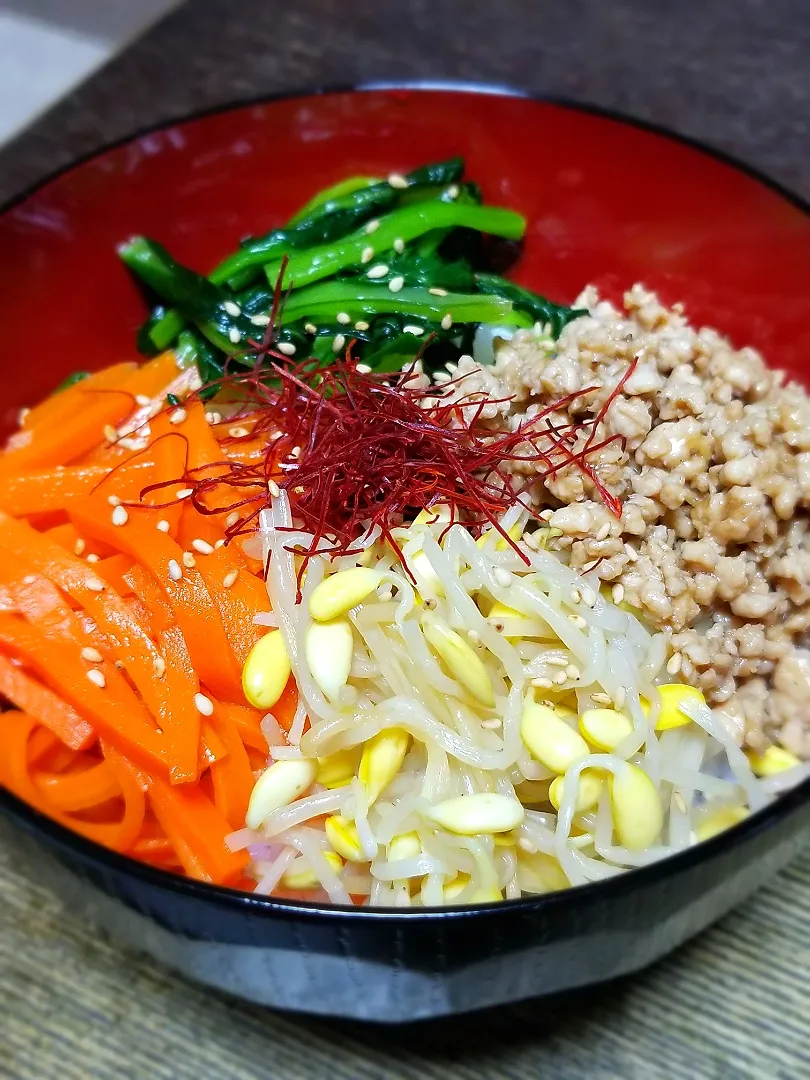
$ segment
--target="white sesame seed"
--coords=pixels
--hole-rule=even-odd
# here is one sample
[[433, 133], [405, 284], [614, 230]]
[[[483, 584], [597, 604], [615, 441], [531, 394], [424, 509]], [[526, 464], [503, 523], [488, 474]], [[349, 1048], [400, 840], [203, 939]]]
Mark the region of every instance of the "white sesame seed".
[[361, 320], [355, 323], [355, 330], [363, 332], [369, 329], [370, 325], [367, 321]]
[[628, 559], [631, 563], [635, 563], [639, 557], [637, 552], [629, 543], [625, 543], [624, 546], [625, 553]]
[[168, 574], [171, 580], [177, 581], [182, 578], [182, 570], [179, 564], [174, 558], [168, 561]]
[[592, 701], [597, 704], [602, 704], [609, 705], [611, 701], [610, 696], [604, 693], [596, 692], [591, 695]]
[[187, 411], [181, 407], [174, 410], [169, 417], [169, 422], [174, 425], [178, 425], [184, 422], [187, 417]]
[[405, 249], [405, 242], [403, 238], [396, 238], [393, 242], [393, 247], [395, 251], [399, 254], [403, 253]]
[[153, 661], [153, 668], [157, 677], [161, 677], [165, 674], [166, 668], [165, 660], [160, 656], [156, 656]]
[[389, 584], [381, 588], [377, 594], [379, 600], [384, 603], [390, 601], [393, 596], [393, 591]]
[[576, 604], [580, 603], [581, 599], [581, 594], [578, 589], [574, 588], [571, 592], [570, 597], [572, 603]]
[[572, 664], [569, 664], [566, 669], [567, 678], [573, 681], [578, 681], [581, 677], [581, 672], [579, 668]]
[[553, 686], [550, 680], [542, 678], [534, 678], [530, 680], [530, 683], [533, 687], [541, 689], [549, 689]]
[[604, 522], [595, 535], [595, 539], [597, 542], [601, 542], [609, 536], [611, 527], [609, 522]]
[[573, 624], [579, 629], [585, 629], [587, 626], [587, 621], [582, 616], [575, 614], [570, 614], [568, 617]]
[[183, 566], [189, 569], [193, 569], [196, 565], [196, 560], [191, 551], [184, 551], [182, 555], [182, 560]]
[[118, 431], [111, 425], [105, 425], [103, 429], [103, 434], [106, 441], [111, 443], [116, 441], [118, 437]]
[[380, 225], [379, 219], [374, 219], [365, 224], [364, 231], [366, 235], [370, 235], [377, 231]]
[[201, 693], [196, 693], [194, 699], [195, 706], [202, 715], [209, 716], [213, 714], [214, 710], [214, 706], [212, 701], [208, 697]]
[[196, 538], [192, 540], [192, 546], [199, 554], [209, 555], [214, 552], [214, 547], [206, 541], [200, 538]]
[[344, 348], [346, 340], [345, 336], [341, 333], [337, 333], [332, 342], [332, 348], [334, 352], [338, 353]]
[[612, 587], [612, 597], [613, 603], [618, 605], [623, 601], [624, 595], [624, 586], [620, 582]]
[[140, 451], [146, 449], [148, 444], [146, 439], [136, 439], [127, 437], [118, 438], [117, 444], [120, 448], [132, 451]]
[[355, 369], [360, 374], [367, 374], [371, 373], [372, 369], [369, 365], [358, 363]]
[[675, 652], [669, 660], [666, 666], [667, 673], [674, 676], [680, 672], [683, 661], [683, 657], [681, 653]]
[[307, 333], [313, 335], [317, 332], [317, 326], [309, 321], [308, 323], [305, 323], [304, 328]]
[[85, 586], [90, 590], [94, 592], [100, 592], [104, 590], [105, 584], [99, 577], [88, 577], [85, 582]]
[[103, 656], [97, 649], [90, 647], [84, 647], [81, 651], [81, 658], [86, 661], [92, 663], [101, 663], [103, 660]]
[[417, 325], [410, 324], [403, 326], [403, 332], [416, 336], [420, 336], [424, 333], [424, 328]]
[[496, 567], [493, 572], [494, 577], [497, 584], [505, 588], [511, 586], [513, 578], [512, 574], [508, 571], [501, 567]]
[[148, 395], [142, 394], [137, 394], [135, 397], [136, 404], [140, 407], [146, 407], [150, 405], [152, 399]]
[[30, 585], [36, 582], [36, 576], [32, 574], [28, 574], [22, 579], [24, 584]]
[[270, 314], [259, 313], [250, 317], [250, 322], [254, 325], [264, 327], [268, 326], [270, 322]]
[[225, 546], [226, 541], [222, 537], [215, 542], [214, 546], [215, 550], [217, 550]]
[[594, 559], [588, 561], [582, 565], [581, 569], [582, 573], [586, 573], [590, 572], [593, 568], [597, 566], [600, 560], [598, 559]]
[[560, 671], [555, 675], [553, 679], [553, 683], [557, 685], [563, 685], [567, 680], [568, 677], [565, 671]]
[[86, 672], [87, 679], [99, 688], [104, 688], [106, 685], [106, 679], [103, 673], [97, 669], [91, 669]]
[[237, 523], [240, 519], [239, 513], [236, 511], [232, 511], [227, 517], [225, 523], [227, 528], [230, 528]]
[[17, 415], [17, 420], [18, 426], [22, 426], [30, 413], [31, 409], [27, 407], [22, 407], [19, 411]]
[[233, 438], [243, 438], [249, 434], [248, 429], [242, 426], [232, 426], [228, 431], [229, 436]]
[[220, 413], [215, 411], [206, 412], [206, 421], [212, 425], [216, 425], [220, 423], [222, 418]]
[[238, 576], [238, 569], [230, 571], [223, 580], [223, 587], [227, 589], [231, 588], [236, 581]]
[[541, 519], [547, 522], [550, 520], [553, 515], [553, 511], [551, 509], [547, 509], [542, 511], [539, 515]]
[[454, 199], [458, 197], [460, 190], [458, 185], [452, 184], [446, 189], [446, 193], [449, 198]]
[[91, 553], [86, 556], [86, 561], [89, 563], [94, 563], [99, 561], [99, 555], [95, 553]]
[[288, 455], [290, 459], [296, 460], [301, 457], [302, 449], [300, 445], [295, 445], [293, 447]]
[[81, 556], [84, 552], [86, 548], [86, 541], [82, 538], [78, 538], [74, 545], [74, 555]]
[[592, 608], [595, 606], [597, 599], [596, 594], [589, 588], [582, 589], [582, 601], [587, 607]]
[[278, 498], [280, 495], [280, 489], [276, 481], [272, 479], [268, 481], [268, 491], [272, 498]]
[[225, 300], [223, 303], [223, 307], [226, 313], [234, 317], [238, 317], [242, 314], [242, 310], [240, 306], [231, 300]]
[[406, 178], [400, 174], [393, 173], [388, 176], [387, 181], [390, 186], [396, 189], [406, 189], [408, 186], [408, 182]]
[[517, 845], [520, 849], [528, 854], [533, 854], [537, 853], [537, 847], [529, 839], [522, 837], [517, 840], [519, 841]]
[[351, 318], [349, 314], [345, 312], [339, 312], [336, 317], [338, 323], [345, 325], [351, 324]]
[[119, 527], [125, 525], [128, 520], [128, 513], [125, 507], [119, 505], [114, 508], [111, 516], [112, 524]]
[[442, 288], [438, 287], [432, 287], [428, 289], [429, 293], [433, 295], [443, 297], [448, 295], [448, 291]]
[[533, 533], [524, 533], [522, 538], [524, 542], [529, 549], [534, 551], [538, 550], [538, 543], [536, 538]]
[[168, 533], [170, 529], [170, 523], [167, 519], [162, 519], [157, 522], [156, 527], [158, 530], [164, 533]]
[[375, 251], [372, 246], [368, 245], [362, 250], [361, 255], [361, 264], [366, 264], [371, 261], [374, 257]]
[[683, 796], [680, 791], [675, 790], [673, 793], [673, 802], [677, 810], [682, 814], [686, 814], [688, 808]]
[[569, 662], [565, 657], [553, 655], [549, 655], [544, 658], [547, 666], [558, 668], [566, 668]]
[[117, 507], [121, 504], [121, 500], [118, 496], [114, 495], [108, 495], [107, 500], [108, 504], [113, 507]]
[[496, 717], [495, 718], [491, 718], [481, 721], [481, 728], [486, 729], [499, 729], [502, 725], [502, 720]]
[[296, 351], [296, 346], [290, 342], [279, 342], [277, 346], [278, 351], [284, 355], [291, 356], [295, 355]]
[[448, 330], [452, 327], [453, 323], [452, 315], [448, 312], [449, 313], [445, 314], [441, 321], [441, 326], [443, 330]]
[[377, 264], [376, 266], [371, 268], [366, 274], [367, 278], [372, 279], [372, 280], [381, 278], [387, 275], [389, 271], [387, 264]]
[[402, 289], [404, 285], [404, 277], [400, 275], [393, 278], [389, 283], [388, 287], [391, 292], [396, 293]]
[[182, 488], [177, 491], [175, 496], [177, 500], [183, 500], [187, 498], [193, 494], [193, 488]]
[[240, 343], [242, 337], [241, 332], [237, 328], [233, 327], [229, 331], [228, 336], [230, 341], [234, 344]]

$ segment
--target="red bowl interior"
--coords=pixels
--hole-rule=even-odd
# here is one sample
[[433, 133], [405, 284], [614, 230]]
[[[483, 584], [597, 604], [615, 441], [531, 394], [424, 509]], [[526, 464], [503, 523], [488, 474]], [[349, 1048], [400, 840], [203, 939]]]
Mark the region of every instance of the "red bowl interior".
[[0, 291], [5, 307], [2, 356], [3, 396], [0, 425], [8, 431], [19, 407], [36, 401], [73, 370], [94, 368], [135, 355], [134, 334], [145, 313], [140, 296], [116, 256], [115, 245], [133, 233], [144, 233], [164, 243], [176, 256], [204, 272], [246, 235], [278, 226], [316, 190], [352, 173], [381, 174], [458, 154], [467, 158], [469, 175], [480, 181], [487, 199], [521, 210], [531, 223], [516, 277], [557, 301], [571, 301], [586, 282], [594, 282], [612, 299], [638, 279], [669, 301], [683, 301], [693, 322], [716, 326], [738, 345], [753, 344], [770, 362], [804, 379], [810, 350], [807, 287], [810, 277], [810, 218], [806, 211], [750, 174], [682, 142], [619, 120], [571, 108], [522, 98], [455, 91], [388, 90], [321, 94], [247, 106], [189, 121], [143, 135], [72, 168], [28, 195], [0, 216]]

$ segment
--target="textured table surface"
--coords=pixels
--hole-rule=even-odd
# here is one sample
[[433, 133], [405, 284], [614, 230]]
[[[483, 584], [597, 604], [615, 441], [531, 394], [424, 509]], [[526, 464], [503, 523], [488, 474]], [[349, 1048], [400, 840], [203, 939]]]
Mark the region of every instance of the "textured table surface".
[[[268, 1013], [201, 990], [104, 940], [71, 916], [47, 890], [23, 881], [0, 849], [0, 1076], [23, 1080], [185, 1080], [277, 1078], [477, 1078], [581, 1080], [685, 1080], [696, 1078], [800, 1080], [810, 1075], [810, 857], [806, 855], [738, 912], [650, 972], [619, 984], [550, 1004], [539, 1002], [443, 1024], [396, 1030], [366, 1028]], [[670, 4], [633, 0], [502, 0], [498, 3], [444, 0], [299, 0], [287, 6], [269, 0], [193, 0], [0, 154], [0, 200], [74, 158], [139, 128], [232, 100], [300, 88], [345, 85], [368, 80], [439, 77], [513, 84], [541, 93], [596, 103], [664, 124], [742, 157], [809, 198], [810, 6], [806, 0], [683, 0]]]

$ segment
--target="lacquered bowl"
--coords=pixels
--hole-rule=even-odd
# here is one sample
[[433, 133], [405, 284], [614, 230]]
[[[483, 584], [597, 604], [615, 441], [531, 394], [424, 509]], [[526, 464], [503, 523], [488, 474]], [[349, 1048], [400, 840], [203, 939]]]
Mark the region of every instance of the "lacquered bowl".
[[[20, 407], [35, 402], [74, 369], [91, 369], [132, 355], [142, 302], [115, 255], [115, 243], [140, 231], [162, 241], [183, 260], [206, 270], [241, 236], [277, 226], [316, 190], [350, 173], [379, 174], [462, 153], [488, 199], [522, 210], [531, 222], [517, 278], [558, 301], [571, 301], [588, 281], [613, 298], [639, 279], [667, 300], [684, 302], [692, 322], [710, 325], [764, 352], [769, 362], [808, 382], [810, 343], [807, 292], [810, 275], [810, 208], [746, 168], [665, 133], [594, 111], [499, 92], [410, 87], [328, 93], [254, 103], [142, 134], [70, 168], [22, 196], [0, 216], [0, 295], [4, 300], [1, 421], [8, 431]], [[493, 906], [435, 911], [369, 911], [272, 900], [192, 882], [118, 856], [63, 829], [0, 790], [0, 838], [40, 882], [51, 883], [65, 903], [124, 940], [194, 978], [257, 1002], [303, 1011], [384, 1021], [403, 1021], [470, 1010], [593, 983], [636, 970], [662, 956], [721, 916], [775, 874], [801, 846], [810, 818], [810, 780], [722, 836], [662, 862], [594, 885]]]

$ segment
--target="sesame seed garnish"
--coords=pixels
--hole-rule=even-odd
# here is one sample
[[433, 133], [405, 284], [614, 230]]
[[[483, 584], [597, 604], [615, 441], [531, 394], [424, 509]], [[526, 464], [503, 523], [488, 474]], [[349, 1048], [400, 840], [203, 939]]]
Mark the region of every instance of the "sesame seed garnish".
[[29, 585], [35, 583], [37, 579], [35, 575], [30, 574], [23, 577], [23, 583]]
[[260, 326], [267, 326], [270, 322], [270, 314], [259, 313], [250, 317], [250, 321], [253, 325]]
[[388, 287], [391, 292], [396, 293], [402, 289], [404, 285], [404, 277], [400, 275], [393, 278], [389, 283]]
[[90, 590], [94, 592], [100, 592], [104, 590], [105, 584], [99, 577], [88, 577], [85, 582], [85, 586]]
[[113, 666], [118, 670], [122, 670], [125, 668], [125, 664], [119, 659], [113, 660]]
[[424, 331], [423, 327], [417, 325], [410, 324], [403, 326], [403, 332], [416, 336], [421, 336]]
[[388, 176], [387, 181], [390, 186], [396, 189], [406, 189], [408, 186], [408, 182], [406, 178], [400, 174], [393, 173]]
[[627, 557], [629, 562], [634, 563], [638, 560], [639, 556], [637, 551], [628, 543], [625, 543], [624, 546], [625, 553]]
[[337, 322], [344, 325], [347, 325], [351, 323], [351, 318], [349, 314], [345, 312], [339, 312], [336, 316]]
[[611, 527], [609, 522], [604, 522], [595, 535], [595, 540], [599, 542], [603, 541], [609, 536]]
[[304, 324], [304, 330], [309, 334], [314, 335], [317, 331], [317, 326], [310, 322]]
[[579, 590], [575, 588], [571, 590], [570, 599], [573, 604], [579, 604], [582, 598]]
[[367, 374], [371, 373], [372, 369], [369, 365], [358, 363], [356, 366], [356, 371], [360, 374]]
[[355, 323], [355, 330], [363, 332], [369, 329], [370, 325], [367, 321], [361, 320]]
[[95, 685], [99, 688], [104, 688], [106, 685], [106, 679], [103, 673], [97, 669], [91, 669], [86, 672], [87, 678]]
[[31, 409], [27, 407], [22, 407], [19, 411], [17, 415], [17, 420], [18, 426], [22, 426], [30, 413]]
[[236, 524], [240, 519], [239, 513], [236, 511], [232, 511], [227, 517], [225, 523], [227, 528], [229, 528]]
[[225, 300], [223, 303], [223, 307], [226, 313], [234, 317], [238, 317], [242, 315], [242, 310], [240, 306], [231, 300]]
[[495, 717], [481, 721], [481, 727], [484, 729], [499, 729], [502, 725], [502, 719]]
[[582, 601], [587, 607], [592, 608], [595, 606], [597, 599], [596, 594], [589, 588], [584, 588], [582, 591]]
[[381, 278], [387, 275], [389, 271], [387, 264], [378, 264], [369, 270], [366, 276], [372, 280]]
[[135, 397], [135, 401], [138, 406], [143, 407], [148, 407], [151, 403], [151, 399], [148, 395], [142, 394], [137, 394]]
[[277, 347], [278, 351], [284, 355], [291, 356], [295, 355], [296, 351], [296, 346], [290, 342], [278, 342]]
[[156, 527], [158, 530], [164, 533], [168, 533], [170, 529], [170, 523], [167, 519], [162, 519], [157, 522]]
[[86, 541], [82, 538], [78, 538], [74, 545], [74, 555], [81, 556], [84, 552], [86, 548]]
[[295, 445], [293, 447], [288, 455], [290, 459], [296, 460], [301, 457], [302, 449], [300, 445]]
[[160, 656], [156, 656], [153, 661], [153, 668], [156, 676], [161, 677], [165, 674], [166, 668], [165, 660]]
[[242, 426], [238, 426], [229, 427], [228, 432], [229, 436], [233, 438], [243, 438], [249, 434], [248, 429]]
[[549, 679], [539, 678], [534, 678], [530, 680], [530, 683], [533, 687], [541, 689], [549, 689], [553, 686]]
[[624, 595], [624, 586], [620, 582], [612, 587], [612, 597], [613, 603], [618, 605], [623, 601]]
[[563, 685], [567, 680], [567, 675], [565, 671], [559, 671], [553, 678], [553, 683], [557, 685]]
[[453, 321], [451, 313], [446, 313], [441, 321], [441, 326], [443, 330], [448, 330], [453, 326]]
[[236, 344], [240, 342], [242, 337], [241, 332], [237, 328], [233, 327], [229, 330], [228, 336], [231, 343]]
[[687, 805], [681, 792], [677, 790], [673, 792], [673, 802], [677, 810], [682, 814], [687, 814]]
[[215, 542], [214, 546], [215, 550], [217, 550], [225, 546], [226, 541], [222, 537]]
[[677, 675], [681, 669], [683, 661], [683, 657], [681, 653], [675, 652], [666, 665], [666, 670], [669, 675]]
[[280, 495], [280, 489], [276, 481], [271, 479], [269, 480], [267, 485], [269, 494], [274, 498], [278, 498]]
[[227, 589], [231, 588], [236, 581], [238, 576], [238, 569], [230, 571], [223, 580], [223, 587]]
[[81, 651], [81, 658], [86, 661], [92, 663], [101, 663], [103, 660], [103, 656], [97, 649], [90, 647], [84, 647]]
[[184, 551], [182, 555], [182, 560], [183, 566], [189, 569], [193, 569], [196, 565], [196, 560], [191, 551]]
[[209, 424], [213, 425], [217, 425], [221, 422], [222, 418], [220, 413], [215, 411], [206, 412], [206, 420]]
[[510, 572], [501, 567], [496, 567], [493, 572], [496, 583], [502, 587], [509, 587], [512, 583], [513, 577]]
[[91, 553], [86, 556], [86, 561], [90, 563], [94, 563], [99, 561], [99, 555], [95, 553]]
[[520, 849], [528, 854], [533, 854], [537, 853], [537, 847], [529, 839], [522, 837], [518, 839], [517, 845]]
[[446, 189], [446, 193], [449, 198], [454, 199], [458, 197], [460, 190], [457, 184], [452, 184]]
[[565, 657], [553, 655], [545, 656], [545, 662], [548, 666], [560, 668], [566, 668], [568, 665], [568, 661]]
[[579, 629], [586, 629], [587, 625], [587, 621], [581, 616], [576, 614], [569, 614], [569, 620]]
[[379, 219], [374, 219], [365, 224], [364, 231], [366, 235], [370, 235], [377, 231], [380, 225]]
[[123, 437], [118, 440], [117, 444], [120, 448], [133, 451], [138, 451], [145, 450], [148, 444], [146, 439], [138, 439], [126, 437]]
[[332, 347], [333, 351], [337, 353], [341, 351], [345, 345], [346, 338], [343, 334], [339, 333], [335, 335], [332, 343]]
[[610, 696], [601, 692], [596, 692], [591, 695], [592, 701], [597, 704], [604, 705], [609, 705], [611, 701]]
[[369, 245], [364, 248], [361, 253], [361, 264], [365, 264], [369, 262], [373, 259], [375, 252], [374, 248]]
[[194, 697], [194, 702], [197, 709], [202, 715], [209, 716], [213, 714], [214, 710], [214, 706], [212, 701], [208, 697], [201, 693], [197, 693]]
[[169, 417], [169, 422], [174, 425], [177, 425], [185, 421], [187, 417], [187, 413], [185, 409], [181, 407], [174, 410]]
[[128, 512], [124, 506], [119, 505], [114, 508], [111, 516], [112, 524], [119, 527], [125, 525], [128, 520]]
[[448, 295], [448, 291], [442, 288], [438, 287], [432, 287], [428, 289], [429, 293], [433, 295], [443, 297]]
[[170, 579], [176, 581], [180, 580], [182, 577], [182, 570], [179, 564], [175, 559], [169, 560], [167, 568]]
[[196, 538], [192, 540], [192, 546], [199, 554], [209, 555], [213, 553], [214, 549], [213, 545], [200, 538]]
[[396, 238], [393, 242], [393, 247], [395, 251], [399, 254], [403, 253], [405, 249], [405, 242], [403, 238]]
[[569, 664], [566, 669], [567, 678], [573, 681], [578, 681], [581, 677], [581, 672], [579, 668], [572, 664]]
[[110, 424], [104, 426], [103, 430], [103, 434], [106, 441], [111, 443], [116, 441], [118, 437], [118, 431]]
[[177, 500], [182, 500], [187, 498], [193, 494], [193, 488], [182, 488], [177, 491], [175, 496]]

